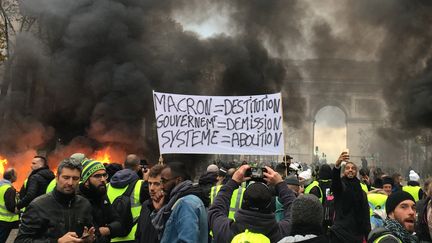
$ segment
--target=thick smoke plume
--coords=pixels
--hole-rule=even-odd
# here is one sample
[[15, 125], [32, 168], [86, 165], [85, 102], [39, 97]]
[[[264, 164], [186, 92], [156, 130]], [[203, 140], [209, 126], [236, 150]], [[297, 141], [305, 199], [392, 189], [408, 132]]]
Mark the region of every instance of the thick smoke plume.
[[[56, 143], [77, 145], [74, 139], [81, 136], [95, 149], [105, 144], [113, 144], [127, 152], [144, 154], [154, 159], [158, 156], [152, 124], [154, 119], [151, 91], [213, 95], [243, 95], [283, 91], [290, 106], [285, 110], [286, 120], [291, 126], [299, 127], [305, 116], [304, 107], [297, 85], [309, 77], [314, 70], [306, 70], [296, 63], [316, 58], [320, 66], [330, 59], [349, 60], [373, 63], [380, 71], [373, 81], [381, 87], [391, 112], [391, 122], [399, 127], [432, 127], [432, 120], [431, 28], [432, 11], [430, 1], [386, 0], [381, 1], [329, 0], [325, 1], [263, 0], [184, 1], [104, 0], [28, 0], [22, 2], [21, 10], [26, 15], [36, 18], [38, 25], [32, 33], [24, 33], [17, 38], [16, 50], [8, 65], [4, 82], [10, 85], [1, 91], [9, 90], [10, 95], [2, 98], [0, 108], [2, 112], [0, 151], [4, 153], [17, 153], [25, 151], [26, 147], [39, 148], [55, 147]], [[204, 38], [191, 31], [186, 31], [178, 18], [188, 21], [202, 20], [221, 13], [228, 20], [227, 33]], [[21, 141], [23, 136], [29, 136], [31, 142]], [[323, 87], [324, 91], [333, 87]]]

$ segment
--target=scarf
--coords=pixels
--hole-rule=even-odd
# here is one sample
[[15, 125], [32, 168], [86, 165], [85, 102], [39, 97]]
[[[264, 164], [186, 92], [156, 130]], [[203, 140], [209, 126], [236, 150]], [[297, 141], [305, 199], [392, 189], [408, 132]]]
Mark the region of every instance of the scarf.
[[426, 216], [427, 220], [426, 221], [428, 226], [429, 232], [430, 237], [432, 238], [432, 200], [429, 199], [427, 204], [426, 211]]
[[187, 181], [184, 181], [179, 184], [171, 191], [168, 203], [163, 206], [157, 213], [152, 213], [151, 216], [151, 220], [154, 227], [158, 233], [159, 239], [161, 239], [166, 221], [168, 220], [171, 214], [171, 211], [172, 207], [175, 203], [180, 197], [180, 196], [184, 196], [184, 192], [192, 188], [193, 183], [189, 180], [185, 180]]
[[390, 234], [392, 234], [399, 238], [402, 242], [407, 243], [416, 243], [417, 241], [417, 237], [414, 235], [410, 233], [397, 221], [393, 219], [387, 218], [384, 223], [384, 227], [392, 233]]

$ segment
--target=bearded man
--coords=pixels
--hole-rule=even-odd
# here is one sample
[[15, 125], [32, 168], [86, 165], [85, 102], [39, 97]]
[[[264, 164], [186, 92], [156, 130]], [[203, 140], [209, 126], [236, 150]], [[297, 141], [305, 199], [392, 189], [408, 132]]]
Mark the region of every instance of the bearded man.
[[117, 213], [112, 207], [107, 196], [107, 187], [106, 187], [108, 175], [103, 164], [101, 162], [92, 160], [86, 160], [82, 162], [83, 168], [81, 176], [82, 180], [79, 187], [79, 191], [82, 196], [88, 199], [92, 207], [93, 225], [95, 227], [96, 243], [108, 243], [113, 238], [118, 236], [123, 233], [123, 229], [119, 219], [119, 215]]
[[[362, 243], [367, 237], [371, 229], [369, 214], [369, 207], [366, 193], [361, 189], [360, 181], [357, 177], [357, 166], [353, 162], [349, 162], [349, 156], [347, 152], [343, 152], [339, 157], [335, 164], [333, 171], [332, 184], [331, 188], [335, 199], [335, 214], [334, 225], [330, 228], [331, 238], [331, 242], [336, 243], [341, 242]], [[345, 165], [343, 169], [343, 175], [341, 178], [341, 165], [345, 160]]]

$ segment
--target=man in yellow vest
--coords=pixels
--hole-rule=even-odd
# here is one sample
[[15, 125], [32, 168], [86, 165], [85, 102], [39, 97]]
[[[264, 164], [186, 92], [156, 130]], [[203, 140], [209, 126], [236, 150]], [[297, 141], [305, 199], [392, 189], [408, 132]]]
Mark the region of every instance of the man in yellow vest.
[[305, 189], [304, 190], [304, 194], [310, 194], [314, 195], [319, 199], [322, 204], [323, 202], [323, 194], [319, 185], [319, 182], [315, 180], [313, 180], [311, 171], [312, 170], [308, 169], [307, 170], [300, 173], [298, 177], [301, 184], [302, 182], [303, 184]]
[[109, 243], [111, 239], [124, 233], [118, 214], [113, 208], [107, 197], [107, 189], [106, 185], [108, 176], [104, 166], [101, 162], [92, 160], [85, 160], [82, 162], [83, 168], [81, 175], [81, 182], [79, 186], [79, 194], [87, 199], [90, 203], [92, 208], [93, 225], [95, 227], [96, 243]]
[[18, 228], [19, 220], [19, 216], [16, 209], [16, 190], [11, 184], [16, 181], [17, 177], [15, 170], [12, 168], [8, 168], [4, 173], [3, 178], [0, 182], [0, 242], [6, 242], [11, 230], [14, 228]]
[[416, 202], [423, 198], [424, 193], [420, 186], [419, 182], [420, 178], [418, 174], [413, 170], [410, 170], [409, 175], [409, 180], [407, 184], [407, 186], [403, 186], [402, 190], [407, 192], [411, 194]]
[[130, 195], [131, 207], [131, 212], [134, 224], [134, 225], [130, 231], [126, 236], [122, 237], [116, 237], [111, 239], [111, 242], [135, 242], [135, 235], [137, 228], [137, 221], [141, 210], [141, 206], [144, 201], [150, 198], [147, 182], [139, 179], [138, 173], [141, 169], [140, 164], [140, 160], [138, 156], [134, 154], [131, 154], [126, 157], [124, 164], [124, 169], [117, 172], [112, 177], [110, 182], [107, 187], [107, 192], [108, 198], [111, 204], [113, 203], [115, 199], [119, 197], [125, 193], [129, 187], [134, 185], [134, 188]]

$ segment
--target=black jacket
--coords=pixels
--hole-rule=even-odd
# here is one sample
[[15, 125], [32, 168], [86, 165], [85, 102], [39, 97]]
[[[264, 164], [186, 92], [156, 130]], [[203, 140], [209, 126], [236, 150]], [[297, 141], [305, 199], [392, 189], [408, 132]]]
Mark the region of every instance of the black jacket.
[[331, 229], [333, 241], [338, 242], [335, 237], [342, 241], [339, 242], [349, 241], [353, 243], [362, 242], [362, 239], [367, 237], [371, 229], [369, 214], [369, 208], [366, 193], [361, 189], [360, 182], [357, 178], [350, 179], [346, 177], [341, 178], [340, 173], [341, 169], [333, 168], [332, 191], [335, 198], [335, 217], [334, 224]]
[[17, 209], [21, 209], [28, 206], [32, 200], [41, 195], [46, 194], [46, 189], [48, 185], [55, 176], [53, 172], [47, 167], [42, 167], [31, 172], [27, 180], [26, 186], [23, 185], [20, 191], [20, 199], [17, 204]]
[[[98, 193], [87, 188], [82, 184], [80, 184], [79, 193], [89, 201], [91, 205], [92, 209], [92, 215], [93, 221], [92, 223], [95, 228], [96, 239], [95, 243], [106, 243], [110, 242], [110, 239], [121, 235], [125, 233], [121, 224], [118, 213], [113, 209], [106, 194], [104, 196], [100, 196]], [[100, 227], [108, 227], [110, 230], [110, 237], [102, 237], [98, 229]]]
[[135, 238], [136, 243], [155, 243], [159, 242], [158, 237], [158, 233], [157, 231], [152, 224], [150, 215], [154, 210], [153, 204], [151, 200], [152, 199], [149, 199], [144, 202], [141, 209], [136, 233]]
[[84, 226], [91, 227], [93, 222], [91, 211], [91, 206], [87, 199], [75, 194], [67, 195], [60, 192], [55, 189], [55, 190], [50, 193], [41, 196], [31, 202], [24, 213], [21, 219], [21, 222], [15, 243], [40, 242], [55, 242], [68, 232], [75, 232], [81, 237], [84, 227]]
[[235, 222], [227, 217], [229, 210], [230, 201], [233, 191], [238, 188], [238, 184], [234, 180], [230, 179], [226, 185], [222, 186], [213, 204], [209, 209], [209, 221], [210, 227], [213, 231], [214, 238], [215, 242], [231, 242], [234, 236], [245, 231], [247, 229], [252, 232], [266, 235], [272, 242], [276, 242], [288, 235], [291, 221], [291, 214], [290, 209], [292, 202], [295, 198], [294, 193], [288, 189], [286, 182], [282, 182], [274, 186], [283, 205], [285, 217], [280, 222], [276, 222], [274, 213], [268, 214], [255, 212], [242, 209], [238, 210], [235, 216]]
[[432, 240], [430, 236], [429, 231], [427, 219], [427, 206], [431, 198], [428, 197], [428, 198], [420, 200], [416, 203], [417, 214], [416, 233], [417, 236], [420, 241], [425, 241], [432, 242]]

